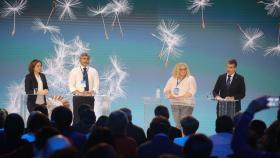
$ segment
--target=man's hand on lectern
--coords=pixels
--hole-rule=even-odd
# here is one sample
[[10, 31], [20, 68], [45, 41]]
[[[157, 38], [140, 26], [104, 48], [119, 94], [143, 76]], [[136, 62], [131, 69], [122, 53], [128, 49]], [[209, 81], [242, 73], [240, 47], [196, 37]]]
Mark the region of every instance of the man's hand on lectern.
[[84, 92], [85, 96], [93, 96], [93, 92], [91, 91], [86, 91]]
[[226, 96], [225, 99], [228, 100], [234, 100], [234, 97], [232, 96]]
[[217, 100], [222, 100], [223, 98], [218, 95], [214, 98]]

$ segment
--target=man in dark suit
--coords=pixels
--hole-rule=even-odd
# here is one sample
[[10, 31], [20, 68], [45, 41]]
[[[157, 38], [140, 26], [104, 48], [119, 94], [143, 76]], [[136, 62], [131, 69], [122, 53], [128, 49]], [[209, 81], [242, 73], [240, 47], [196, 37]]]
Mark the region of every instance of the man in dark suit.
[[[217, 100], [221, 99], [238, 100], [235, 104], [235, 113], [240, 111], [241, 109], [241, 98], [242, 100], [245, 96], [245, 86], [244, 77], [236, 73], [237, 63], [238, 62], [234, 59], [230, 59], [227, 63], [226, 70], [227, 71], [226, 73], [219, 76], [217, 81], [213, 90], [213, 95]], [[218, 105], [217, 108], [217, 114], [218, 116], [219, 107]]]

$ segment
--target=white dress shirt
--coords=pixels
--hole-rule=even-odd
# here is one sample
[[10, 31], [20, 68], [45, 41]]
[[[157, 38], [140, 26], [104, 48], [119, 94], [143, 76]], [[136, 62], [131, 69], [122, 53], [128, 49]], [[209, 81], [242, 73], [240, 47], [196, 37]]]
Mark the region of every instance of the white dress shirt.
[[[85, 88], [82, 83], [83, 79], [83, 66], [79, 66], [72, 69], [69, 74], [69, 80], [68, 84], [69, 88], [72, 93], [76, 91], [77, 90], [80, 92], [84, 92], [85, 90]], [[89, 91], [93, 91], [95, 95], [97, 92], [98, 94], [99, 84], [99, 78], [97, 70], [93, 68], [88, 66], [87, 69], [88, 77]]]
[[[38, 85], [38, 89], [36, 90], [41, 91], [43, 90], [43, 83], [41, 78], [39, 74], [38, 77], [36, 74], [35, 77], [37, 81]], [[35, 103], [39, 105], [46, 103], [44, 101], [44, 95], [37, 95], [36, 102]]]
[[[196, 93], [197, 88], [195, 78], [192, 76], [185, 77], [183, 80], [179, 81], [178, 82], [176, 77], [175, 79], [173, 76], [168, 80], [164, 89], [164, 93], [166, 94], [170, 91], [172, 95], [177, 96], [181, 96], [185, 94], [187, 92], [191, 93], [193, 95], [190, 97], [186, 97], [178, 99], [169, 99], [172, 105], [179, 105], [194, 106], [195, 102], [194, 96]], [[179, 93], [178, 95], [174, 94], [174, 88], [177, 88], [175, 87], [179, 88]], [[177, 82], [179, 83], [177, 86]]]

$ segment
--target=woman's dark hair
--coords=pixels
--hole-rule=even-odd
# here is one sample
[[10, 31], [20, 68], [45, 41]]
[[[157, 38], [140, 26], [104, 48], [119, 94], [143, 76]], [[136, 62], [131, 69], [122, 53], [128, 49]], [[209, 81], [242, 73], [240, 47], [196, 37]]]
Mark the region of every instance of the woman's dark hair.
[[72, 115], [72, 111], [68, 108], [63, 106], [59, 106], [55, 108], [54, 108], [51, 115], [51, 122], [52, 120], [55, 124], [55, 127], [60, 130], [65, 128], [69, 128], [71, 124], [73, 116]]
[[34, 132], [34, 133], [38, 130], [44, 127], [46, 127], [51, 126], [51, 125], [50, 121], [46, 115], [42, 113], [37, 111], [33, 111], [29, 116], [27, 122], [27, 128], [29, 131], [30, 132]]
[[19, 139], [24, 132], [24, 123], [23, 119], [19, 114], [13, 113], [11, 114], [9, 114], [6, 118], [4, 125], [4, 131], [7, 137], [8, 138], [15, 139]]
[[42, 62], [40, 60], [36, 59], [35, 59], [31, 61], [28, 68], [30, 74], [33, 73], [34, 73], [34, 69], [37, 63], [41, 63], [42, 65]]

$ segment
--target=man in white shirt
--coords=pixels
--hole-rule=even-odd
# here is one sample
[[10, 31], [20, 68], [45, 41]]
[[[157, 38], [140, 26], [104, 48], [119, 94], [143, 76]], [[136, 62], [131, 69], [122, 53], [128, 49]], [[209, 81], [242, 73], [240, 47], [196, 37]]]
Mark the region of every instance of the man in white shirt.
[[74, 117], [73, 122], [74, 124], [78, 122], [79, 121], [78, 112], [80, 106], [84, 104], [85, 104], [89, 105], [93, 110], [94, 108], [94, 100], [95, 102], [94, 96], [98, 93], [99, 85], [99, 78], [97, 70], [89, 66], [90, 58], [89, 54], [87, 53], [82, 53], [80, 56], [80, 66], [76, 67], [72, 69], [69, 75], [69, 88], [71, 92], [74, 96], [73, 97], [73, 111]]

